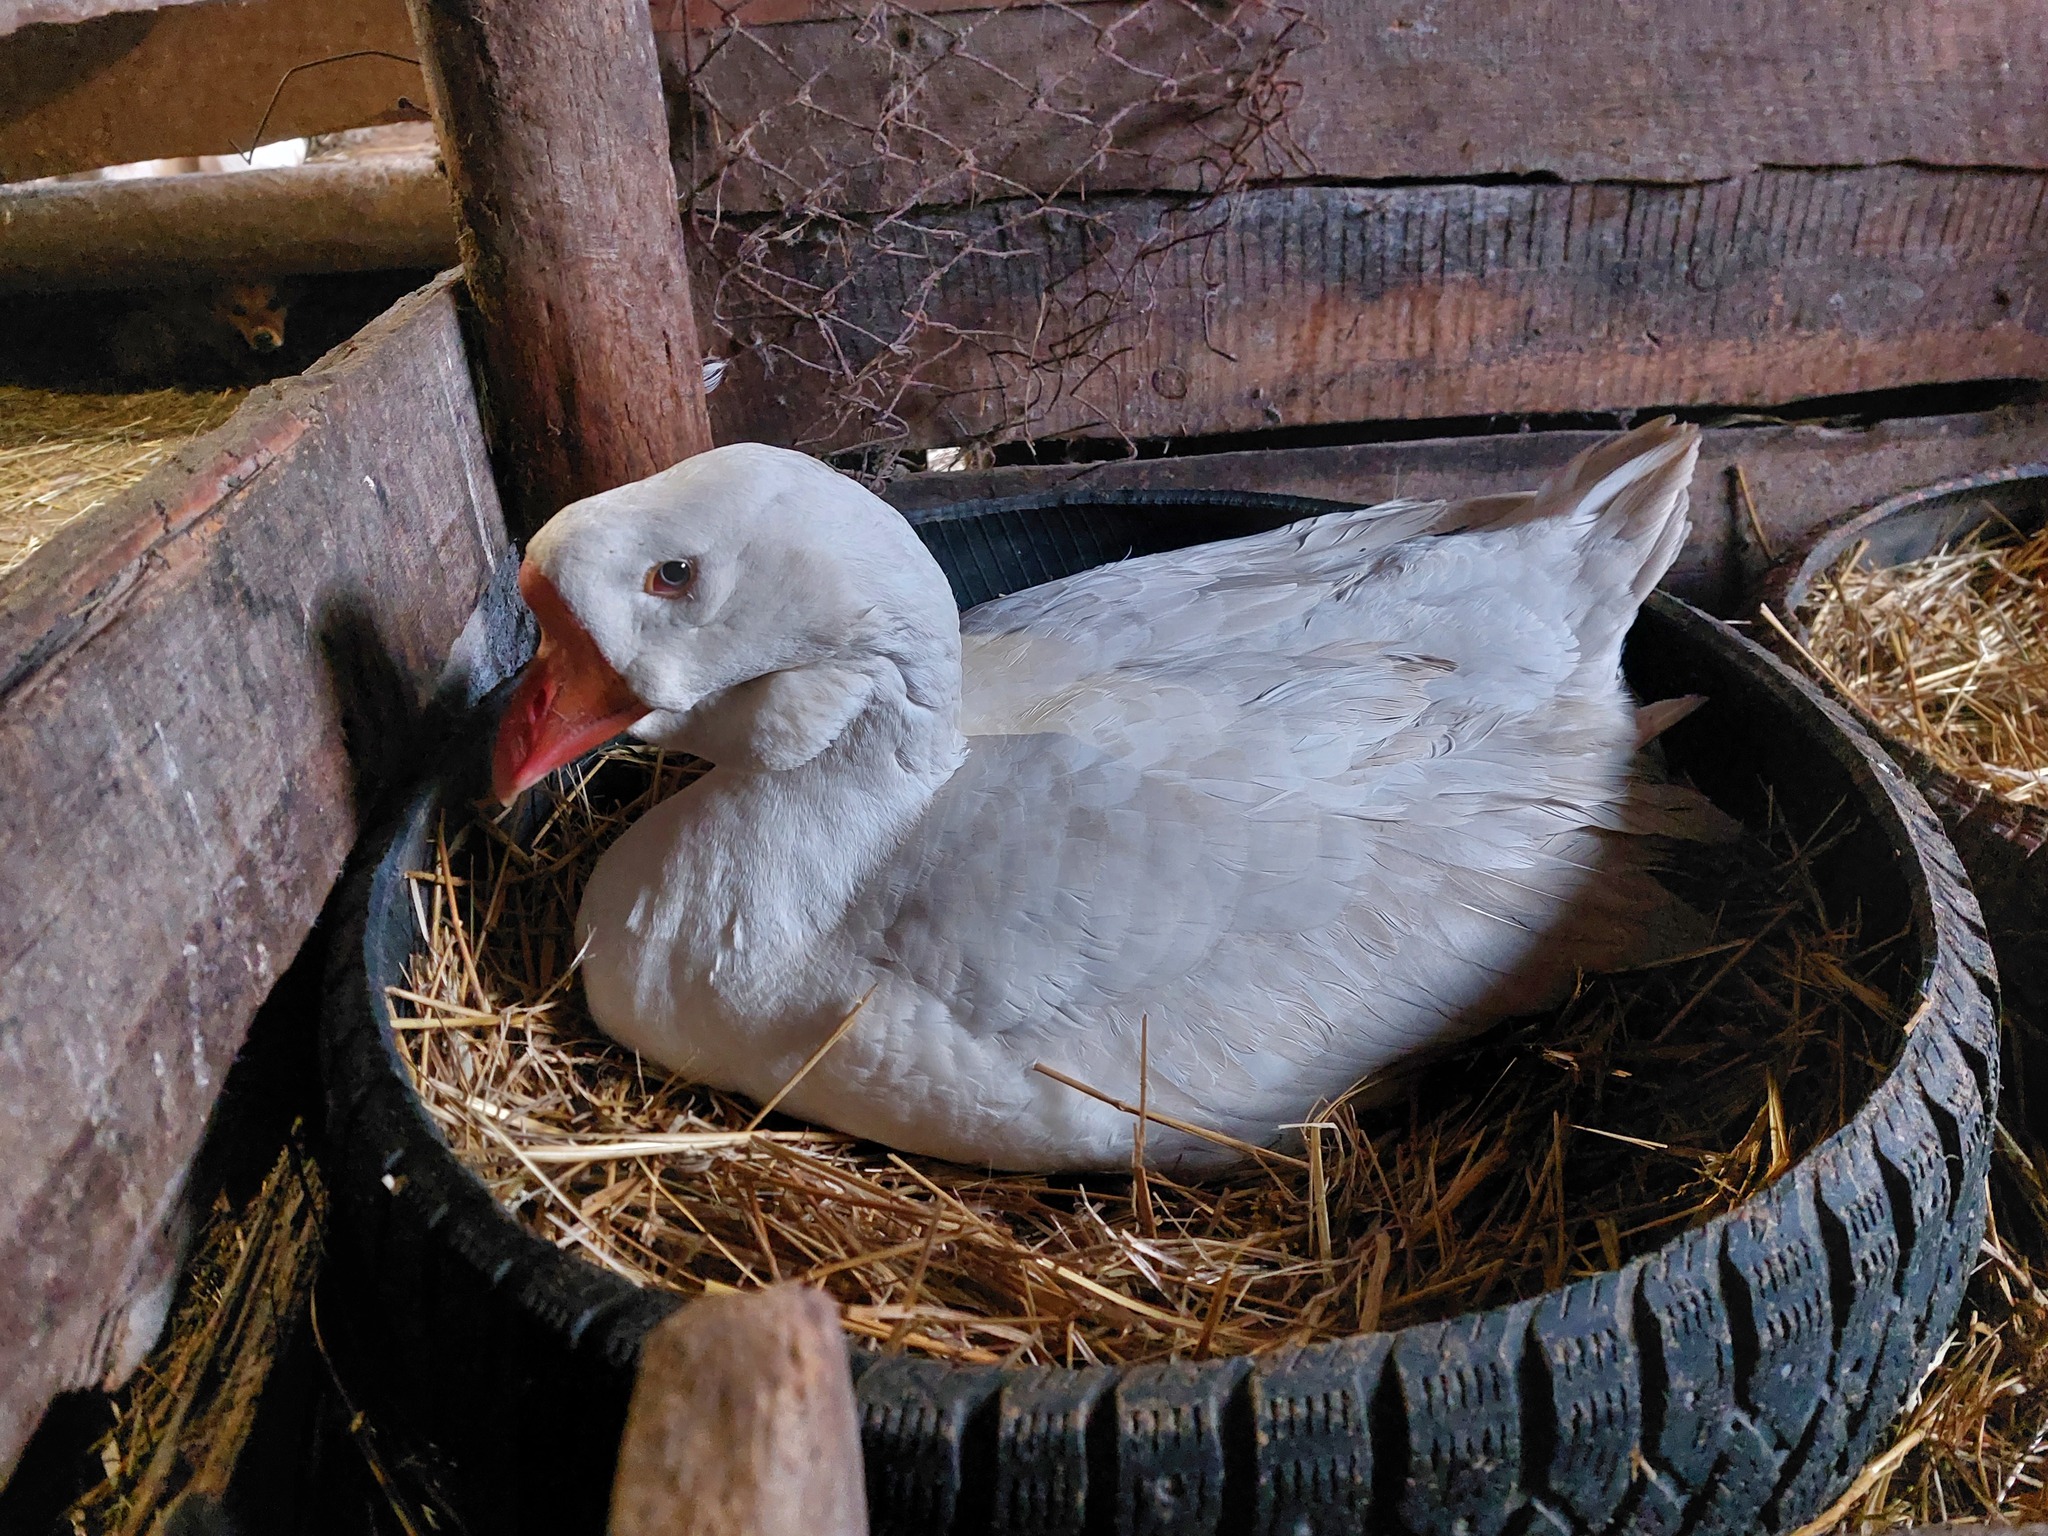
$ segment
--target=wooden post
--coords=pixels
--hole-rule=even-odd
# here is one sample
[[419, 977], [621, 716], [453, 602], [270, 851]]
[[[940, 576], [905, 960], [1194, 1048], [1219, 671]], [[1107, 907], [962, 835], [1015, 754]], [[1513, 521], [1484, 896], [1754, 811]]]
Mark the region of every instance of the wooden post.
[[408, 0], [459, 218], [462, 256], [482, 326], [487, 404], [511, 521], [527, 532], [569, 501], [636, 480], [711, 446], [655, 46], [646, 0]]
[[828, 1297], [814, 1290], [784, 1284], [760, 1293], [707, 1296], [678, 1311], [652, 1331], [645, 1343], [624, 1433], [612, 1501], [609, 1536], [864, 1536], [868, 1528], [857, 1412], [837, 1309]]

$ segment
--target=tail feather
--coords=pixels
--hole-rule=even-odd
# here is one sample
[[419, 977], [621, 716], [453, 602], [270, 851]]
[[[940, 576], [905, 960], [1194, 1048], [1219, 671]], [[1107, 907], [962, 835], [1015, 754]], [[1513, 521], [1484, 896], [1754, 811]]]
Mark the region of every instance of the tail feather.
[[1689, 529], [1687, 513], [1688, 489], [1698, 456], [1699, 429], [1666, 417], [1583, 452], [1537, 490], [1529, 511], [1529, 520], [1554, 519], [1575, 533], [1589, 599], [1580, 617], [1579, 633], [1590, 654], [1618, 644], [1637, 608], [1661, 580], [1682, 549]]

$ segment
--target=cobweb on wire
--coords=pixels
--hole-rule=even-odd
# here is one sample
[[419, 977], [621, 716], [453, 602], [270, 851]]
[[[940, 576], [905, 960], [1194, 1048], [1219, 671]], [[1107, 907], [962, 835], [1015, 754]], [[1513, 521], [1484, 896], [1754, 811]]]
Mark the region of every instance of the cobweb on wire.
[[887, 0], [849, 0], [832, 19], [755, 25], [723, 0], [690, 0], [704, 8], [662, 35], [680, 194], [700, 272], [700, 322], [756, 381], [752, 402], [774, 401], [784, 441], [816, 451], [858, 449], [884, 478], [902, 449], [949, 444], [975, 453], [996, 442], [1050, 434], [1129, 438], [1124, 403], [1134, 387], [1176, 400], [1189, 383], [1177, 365], [1126, 377], [1157, 316], [1155, 298], [1167, 258], [1214, 294], [1222, 289], [1218, 243], [1235, 189], [1312, 172], [1287, 125], [1300, 93], [1288, 63], [1316, 34], [1304, 11], [1275, 0], [1120, 0], [1113, 4], [1021, 4], [981, 10], [911, 10]]

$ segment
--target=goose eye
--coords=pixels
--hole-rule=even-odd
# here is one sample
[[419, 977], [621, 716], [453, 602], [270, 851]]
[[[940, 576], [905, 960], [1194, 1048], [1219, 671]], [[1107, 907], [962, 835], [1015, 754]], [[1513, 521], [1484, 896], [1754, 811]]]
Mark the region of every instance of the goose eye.
[[696, 573], [693, 561], [679, 559], [662, 562], [648, 570], [644, 589], [651, 595], [670, 598], [682, 596], [692, 584]]

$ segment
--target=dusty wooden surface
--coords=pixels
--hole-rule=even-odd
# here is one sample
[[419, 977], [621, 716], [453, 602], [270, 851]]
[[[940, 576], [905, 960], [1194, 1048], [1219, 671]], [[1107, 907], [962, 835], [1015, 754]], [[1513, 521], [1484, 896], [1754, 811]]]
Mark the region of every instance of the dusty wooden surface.
[[428, 156], [310, 164], [282, 169], [181, 175], [138, 180], [78, 182], [0, 190], [0, 293], [166, 284], [263, 274], [445, 268], [455, 261], [455, 225], [447, 189]]
[[[1204, 90], [1188, 88], [1202, 61], [1224, 71], [1256, 61], [1297, 15], [1281, 75], [1300, 87], [1282, 132], [1252, 162], [1256, 179], [1454, 180], [1483, 175], [1553, 175], [1565, 180], [1710, 181], [1774, 165], [2048, 166], [2048, 124], [2038, 83], [2048, 68], [2048, 0], [1756, 0], [1743, 4], [1653, 0], [1622, 6], [1591, 0], [1446, 5], [1438, 0], [1303, 0], [1299, 6], [1201, 6], [1155, 2], [889, 18], [894, 48], [876, 47], [862, 4], [846, 4], [843, 19], [753, 32], [749, 41], [721, 49], [681, 31], [663, 37], [671, 87], [694, 96], [700, 116], [757, 129], [749, 152], [790, 174], [740, 173], [721, 188], [726, 208], [780, 207], [796, 188], [831, 180], [827, 206], [862, 211], [965, 201], [955, 170], [958, 146], [974, 145], [987, 197], [1009, 184], [1042, 194], [1084, 183], [1091, 191], [1213, 187], [1220, 143], [1238, 131], [1230, 112], [1204, 116]], [[916, 127], [892, 135], [893, 155], [876, 155], [873, 126], [885, 115]], [[1181, 89], [1162, 96], [1158, 72], [1176, 74]], [[1067, 116], [1033, 105], [1048, 90]], [[1106, 149], [1096, 131], [1115, 123]]]
[[[1893, 420], [1862, 428], [1772, 425], [1716, 427], [1703, 433], [1699, 465], [1692, 487], [1691, 536], [1666, 585], [1689, 600], [1726, 615], [1746, 613], [1749, 594], [1772, 560], [1758, 544], [1729, 472], [1742, 465], [1771, 551], [1782, 555], [1820, 524], [1909, 488], [2000, 465], [2048, 459], [2048, 402], [1974, 413]], [[1454, 497], [1533, 489], [1545, 475], [1606, 434], [1557, 431], [1365, 445], [1251, 451], [1091, 464], [913, 475], [894, 481], [883, 494], [905, 511], [974, 498], [1022, 495], [1070, 487], [1226, 488], [1290, 493], [1367, 504], [1399, 496]]]
[[[1216, 433], [1374, 419], [1559, 412], [1657, 404], [1764, 404], [1932, 381], [2048, 375], [2048, 176], [1881, 167], [1854, 171], [1769, 171], [1703, 186], [1472, 185], [1252, 190], [1194, 208], [1160, 198], [1098, 198], [1082, 215], [1013, 219], [1015, 203], [899, 221], [849, 254], [833, 242], [799, 241], [742, 253], [730, 237], [716, 248], [727, 275], [699, 314], [730, 327], [739, 357], [712, 405], [720, 434], [815, 445], [895, 432], [912, 445], [958, 443], [985, 432], [1144, 437]], [[825, 327], [789, 315], [828, 290], [835, 318]]]
[[712, 445], [674, 184], [666, 154], [667, 126], [645, 0], [579, 0], [575, 5], [532, 5], [523, 0], [411, 0], [447, 172], [456, 196], [464, 264], [477, 311], [501, 474], [514, 521], [533, 528], [570, 500], [642, 478]]
[[[31, 26], [0, 37], [0, 182], [162, 157], [246, 151], [286, 70], [332, 56], [371, 48], [416, 57], [402, 0], [220, 0], [103, 17], [74, 26]], [[267, 141], [409, 118], [401, 99], [424, 104], [420, 71], [413, 65], [366, 56], [303, 70], [285, 84], [263, 135]]]
[[706, 1296], [670, 1316], [646, 1338], [620, 1450], [609, 1527], [611, 1536], [859, 1536], [868, 1531], [858, 1416], [837, 1307], [824, 1293], [786, 1284], [759, 1293]]
[[[1765, 0], [1739, 6], [1655, 0], [1620, 8], [1597, 0], [1535, 0], [1535, 4], [1446, 5], [1437, 0], [1310, 0], [1287, 74], [1303, 88], [1287, 127], [1298, 153], [1272, 163], [1274, 176], [1374, 180], [1544, 173], [1572, 180], [1702, 181], [1776, 165], [2048, 166], [2039, 81], [2048, 66], [2048, 0], [1818, 0]], [[926, 185], [950, 143], [974, 142], [987, 169], [1042, 193], [1067, 184], [1080, 164], [1092, 189], [1153, 189], [1168, 171], [1189, 182], [1209, 142], [1144, 72], [1212, 40], [1217, 10], [1155, 1], [1104, 50], [1100, 31], [1129, 7], [911, 4], [900, 56], [849, 44], [869, 12], [858, 0], [751, 0], [755, 41], [720, 51], [695, 92], [733, 123], [762, 122], [761, 148], [774, 158], [841, 169], [837, 207], [891, 207]], [[295, 64], [364, 47], [414, 53], [402, 0], [244, 0], [104, 17], [64, 38], [45, 28], [0, 42], [0, 180], [162, 155], [221, 153], [247, 141], [281, 73]], [[305, 71], [288, 86], [270, 137], [358, 126], [393, 115], [401, 95], [420, 100], [416, 69], [365, 58]], [[911, 108], [932, 134], [910, 164], [877, 159], [870, 126], [883, 100]], [[653, 0], [672, 87], [715, 42], [689, 34], [684, 0]], [[1096, 123], [1122, 116], [1099, 162], [1092, 128], [1055, 122], [1028, 106], [1037, 82], [1056, 79]], [[100, 8], [101, 0], [25, 0], [48, 20]], [[745, 177], [729, 188], [728, 207], [758, 205], [777, 188]], [[1250, 32], [1285, 24], [1276, 7], [1246, 16]], [[915, 81], [911, 98], [883, 89], [891, 79]], [[949, 35], [966, 37], [962, 57], [945, 57]], [[693, 14], [710, 21], [720, 7], [698, 0]], [[815, 108], [797, 103], [808, 79]]]
[[359, 806], [383, 775], [417, 772], [418, 714], [505, 541], [446, 281], [407, 301], [301, 379], [257, 393], [234, 418], [118, 499], [66, 528], [0, 587], [0, 927], [0, 1285], [0, 1470], [9, 1465], [53, 1392], [97, 1380], [136, 1341], [120, 1339], [128, 1303], [151, 1290], [170, 1251], [159, 1239], [214, 1097], [251, 1016], [306, 936], [357, 835]]
[[[1272, 190], [1241, 194], [1191, 215], [1160, 199], [1101, 199], [1086, 217], [1006, 220], [1012, 205], [894, 225], [886, 253], [807, 243], [771, 248], [769, 272], [738, 264], [732, 238], [701, 254], [695, 288], [710, 350], [737, 358], [713, 405], [721, 436], [832, 445], [898, 431], [911, 446], [956, 443], [1009, 422], [1041, 435], [1166, 436], [1310, 426], [1375, 417], [1562, 412], [1658, 403], [1761, 404], [1908, 384], [2048, 373], [2048, 310], [2033, 300], [2048, 267], [2048, 176], [1886, 169], [1769, 173], [1707, 187], [1454, 187]], [[80, 273], [90, 282], [232, 271], [243, 256], [291, 267], [429, 263], [448, 252], [447, 192], [424, 160], [391, 160], [147, 183], [87, 183], [0, 195], [0, 289]], [[634, 358], [589, 344], [597, 332], [549, 309], [596, 377], [633, 379], [644, 410], [666, 404], [637, 381], [668, 374], [668, 356], [598, 249], [551, 260], [524, 300], [561, 281], [626, 338]], [[837, 286], [833, 321], [822, 329], [770, 300]], [[542, 403], [566, 423], [568, 400]]]
[[[706, 352], [735, 359], [711, 407], [722, 441], [755, 438], [824, 447], [894, 434], [912, 447], [958, 443], [1006, 424], [1038, 435], [1173, 436], [1313, 426], [1371, 418], [1594, 410], [1651, 404], [1763, 404], [1911, 384], [2048, 374], [2048, 307], [2035, 300], [2048, 270], [2048, 175], [1880, 169], [1770, 172], [1704, 187], [1516, 186], [1273, 189], [1240, 194], [1194, 212], [1158, 198], [1099, 198], [1085, 216], [1012, 218], [1015, 203], [898, 222], [865, 248], [807, 241], [767, 247], [765, 270], [730, 235], [697, 254], [696, 307]], [[451, 237], [446, 190], [424, 160], [392, 160], [187, 179], [201, 186], [90, 183], [0, 195], [0, 291], [25, 273], [190, 274], [232, 270], [240, 253], [304, 265], [435, 260]], [[681, 394], [643, 381], [677, 378], [660, 331], [626, 295], [635, 277], [570, 228], [521, 250], [507, 326], [541, 306], [547, 325], [509, 333], [510, 353], [604, 384], [512, 402], [549, 425], [520, 435], [519, 463], [568, 474], [542, 450], [604, 423], [590, 405], [622, 388], [634, 405], [618, 479], [659, 467], [655, 441], [678, 428]], [[329, 175], [356, 201], [333, 210], [301, 189]], [[801, 319], [813, 293], [836, 288], [828, 325]], [[582, 229], [612, 227], [599, 206]], [[105, 244], [72, 238], [90, 225]]]

